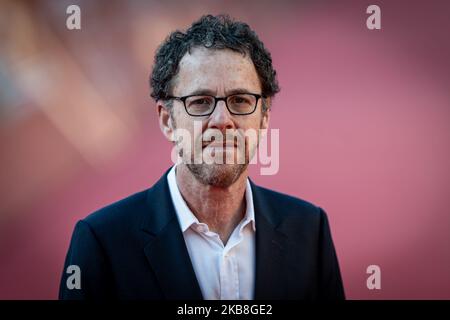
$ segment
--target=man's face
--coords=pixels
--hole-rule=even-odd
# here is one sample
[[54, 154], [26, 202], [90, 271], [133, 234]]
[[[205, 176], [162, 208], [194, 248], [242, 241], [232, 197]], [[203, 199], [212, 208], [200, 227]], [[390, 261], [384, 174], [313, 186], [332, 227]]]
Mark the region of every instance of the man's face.
[[[178, 150], [183, 150], [183, 161], [200, 183], [221, 187], [227, 187], [236, 181], [246, 169], [256, 150], [259, 140], [259, 129], [265, 129], [268, 125], [269, 111], [262, 113], [262, 102], [260, 98], [254, 113], [247, 115], [234, 115], [229, 112], [224, 101], [218, 101], [213, 113], [209, 116], [193, 117], [187, 113], [182, 102], [174, 99], [170, 116], [174, 130], [182, 129], [190, 134], [191, 141], [182, 140], [177, 145]], [[189, 52], [180, 60], [179, 72], [174, 81], [172, 95], [180, 97], [195, 94], [205, 94], [220, 97], [227, 96], [237, 91], [251, 93], [261, 94], [261, 85], [255, 68], [249, 56], [227, 49], [215, 50], [198, 47]], [[254, 130], [256, 134], [256, 139], [244, 139], [246, 146], [226, 148], [222, 145], [230, 142], [230, 137], [227, 138], [227, 130], [241, 135], [249, 129]], [[194, 163], [194, 147], [197, 143], [200, 148], [203, 160], [206, 156], [222, 157], [224, 161], [220, 164], [214, 163]], [[219, 131], [223, 134], [223, 144], [212, 141], [204, 141], [206, 136]], [[234, 159], [230, 162], [225, 163], [226, 157]], [[195, 121], [198, 129], [193, 130]], [[244, 163], [238, 161], [237, 159], [245, 159]]]

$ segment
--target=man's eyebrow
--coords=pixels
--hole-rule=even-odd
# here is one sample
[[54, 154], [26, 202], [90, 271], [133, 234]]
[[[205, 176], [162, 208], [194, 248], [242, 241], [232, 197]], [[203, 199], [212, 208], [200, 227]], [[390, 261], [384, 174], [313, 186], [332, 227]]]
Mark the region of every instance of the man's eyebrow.
[[209, 89], [205, 89], [199, 88], [201, 89], [197, 89], [186, 95], [192, 96], [190, 95], [209, 95], [214, 96], [215, 94], [215, 92], [213, 90]]
[[247, 93], [256, 93], [258, 92], [254, 92], [244, 88], [234, 88], [236, 89], [232, 89], [228, 91], [226, 91], [227, 96], [228, 95], [238, 94]]
[[[209, 89], [199, 88], [201, 89], [197, 89], [187, 95], [207, 95], [214, 96], [216, 95], [216, 91]], [[255, 93], [244, 88], [233, 88], [235, 89], [228, 90], [225, 92], [227, 96], [230, 95], [244, 93]]]

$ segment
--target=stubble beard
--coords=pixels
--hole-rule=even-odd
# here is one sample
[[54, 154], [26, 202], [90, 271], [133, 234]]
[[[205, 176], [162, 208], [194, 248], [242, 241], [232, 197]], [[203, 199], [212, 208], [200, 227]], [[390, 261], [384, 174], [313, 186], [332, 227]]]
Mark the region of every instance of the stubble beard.
[[217, 187], [222, 188], [226, 188], [230, 186], [238, 180], [242, 174], [248, 167], [248, 163], [242, 164], [191, 164], [185, 164], [189, 170], [198, 181], [203, 184]]
[[[230, 164], [226, 163], [220, 164], [215, 163], [211, 164], [204, 163], [196, 164], [192, 155], [190, 163], [184, 163], [196, 180], [205, 185], [207, 185], [222, 188], [227, 188], [237, 181], [246, 170], [249, 164], [250, 160], [258, 146], [259, 142], [259, 138], [258, 136], [257, 145], [251, 150], [247, 149], [251, 147], [245, 142], [245, 163], [241, 164], [237, 163]], [[176, 126], [176, 122], [171, 111], [172, 120], [175, 128]], [[261, 120], [260, 129], [262, 125], [262, 118]]]

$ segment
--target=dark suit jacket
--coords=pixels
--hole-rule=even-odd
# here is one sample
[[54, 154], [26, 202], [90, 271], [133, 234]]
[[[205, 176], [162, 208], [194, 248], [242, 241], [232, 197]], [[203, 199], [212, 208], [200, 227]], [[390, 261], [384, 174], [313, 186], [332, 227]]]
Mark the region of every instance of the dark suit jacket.
[[[62, 276], [59, 294], [59, 299], [203, 299], [190, 259], [170, 196], [166, 173], [151, 189], [140, 192], [97, 211], [76, 224], [68, 251]], [[256, 228], [256, 246], [255, 299], [304, 299], [311, 300], [324, 299], [328, 300], [344, 299], [344, 292], [339, 268], [326, 214], [322, 209], [302, 200], [257, 186], [251, 182], [254, 204]], [[69, 276], [66, 272], [68, 265], [78, 265], [81, 270], [81, 289], [68, 289], [65, 282]]]

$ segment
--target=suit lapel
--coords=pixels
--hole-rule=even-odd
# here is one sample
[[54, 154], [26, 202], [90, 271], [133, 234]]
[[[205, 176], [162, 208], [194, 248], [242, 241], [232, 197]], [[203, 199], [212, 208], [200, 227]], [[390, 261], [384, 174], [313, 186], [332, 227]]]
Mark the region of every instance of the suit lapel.
[[148, 191], [147, 202], [150, 210], [146, 213], [142, 223], [142, 228], [144, 235], [144, 252], [151, 267], [156, 276], [166, 298], [169, 299], [202, 299], [202, 295], [200, 289], [176, 215], [170, 196], [167, 180], [167, 173]]
[[287, 285], [285, 277], [286, 273], [287, 245], [287, 237], [281, 232], [277, 228], [280, 222], [275, 210], [271, 206], [265, 198], [260, 187], [256, 186], [251, 182], [254, 204], [256, 227], [256, 259], [255, 282], [255, 300], [268, 299], [282, 299], [286, 297]]

